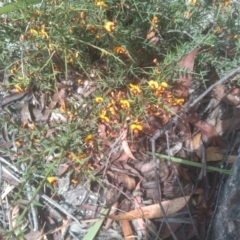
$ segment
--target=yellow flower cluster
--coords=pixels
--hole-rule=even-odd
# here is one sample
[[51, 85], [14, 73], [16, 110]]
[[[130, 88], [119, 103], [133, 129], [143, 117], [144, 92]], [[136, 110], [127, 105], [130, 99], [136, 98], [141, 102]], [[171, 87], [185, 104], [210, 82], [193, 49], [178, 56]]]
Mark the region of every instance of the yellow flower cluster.
[[[139, 84], [135, 84], [131, 83], [129, 86], [129, 91], [120, 91], [111, 93], [111, 99], [108, 105], [102, 96], [96, 96], [95, 99], [96, 103], [101, 104], [103, 107], [99, 116], [102, 123], [112, 123], [116, 120], [119, 120], [119, 114], [118, 114], [121, 109], [126, 110], [126, 114], [130, 114], [131, 117], [131, 111], [130, 111], [132, 103], [130, 105], [129, 97], [130, 97], [129, 93], [138, 96], [142, 94], [143, 90]], [[171, 92], [167, 83], [168, 82], [163, 82], [159, 83], [154, 80], [149, 80], [148, 84], [150, 88], [153, 92], [156, 97], [162, 99], [162, 104], [154, 105], [149, 104], [147, 107], [147, 113], [152, 115], [156, 115], [156, 116], [165, 114], [163, 115], [168, 119], [172, 116], [166, 112], [164, 105], [171, 106], [181, 106], [184, 102], [184, 98], [176, 98]], [[138, 123], [131, 124], [131, 129], [133, 130], [142, 131], [142, 125]]]
[[48, 39], [49, 37], [47, 32], [46, 31], [46, 26], [44, 23], [42, 26], [41, 24], [41, 28], [40, 31], [35, 30], [37, 29], [32, 28], [29, 30], [29, 34], [31, 37], [35, 37], [40, 36], [44, 39]]
[[[181, 105], [184, 103], [184, 99], [182, 98], [175, 98], [171, 91], [169, 91], [169, 87], [167, 83], [166, 82], [162, 82], [160, 85], [157, 81], [151, 80], [148, 83], [150, 88], [153, 90], [156, 97], [161, 97], [163, 104], [167, 104], [173, 106]], [[149, 112], [151, 112], [151, 114], [158, 115], [162, 113], [162, 110], [157, 109], [151, 106], [149, 108]]]
[[139, 86], [140, 85], [134, 84], [130, 84], [130, 91], [136, 95], [140, 95], [142, 92], [142, 91]]

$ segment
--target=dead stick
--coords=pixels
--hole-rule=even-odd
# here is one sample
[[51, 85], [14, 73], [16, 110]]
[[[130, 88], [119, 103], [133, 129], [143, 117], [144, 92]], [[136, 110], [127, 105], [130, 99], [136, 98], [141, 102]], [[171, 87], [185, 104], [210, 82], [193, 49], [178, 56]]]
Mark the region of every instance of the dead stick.
[[177, 238], [174, 233], [167, 219], [167, 217], [164, 209], [161, 203], [161, 192], [159, 178], [158, 173], [158, 169], [159, 167], [157, 163], [155, 152], [155, 145], [156, 139], [153, 138], [151, 139], [152, 147], [153, 160], [155, 164], [154, 170], [155, 174], [155, 181], [157, 190], [156, 193], [156, 197], [158, 200], [158, 204], [159, 202], [160, 209], [162, 213], [167, 226], [174, 240], [177, 240]]
[[233, 76], [239, 72], [240, 72], [240, 66], [236, 68], [231, 71], [225, 76], [217, 81], [217, 82], [212, 85], [206, 90], [201, 94], [189, 105], [188, 109], [191, 108], [199, 101], [215, 88], [215, 87], [229, 79], [229, 78]]

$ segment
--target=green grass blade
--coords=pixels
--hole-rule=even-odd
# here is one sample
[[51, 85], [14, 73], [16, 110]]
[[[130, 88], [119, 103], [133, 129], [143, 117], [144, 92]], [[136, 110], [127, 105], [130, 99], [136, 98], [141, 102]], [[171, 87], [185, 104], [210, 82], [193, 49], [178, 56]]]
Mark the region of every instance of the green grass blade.
[[[170, 158], [173, 162], [175, 162], [186, 165], [191, 166], [197, 167], [201, 168], [202, 166], [202, 164], [179, 158], [174, 157], [170, 157]], [[233, 175], [235, 173], [231, 170], [228, 170], [215, 167], [211, 166], [207, 166], [207, 170], [216, 171], [220, 173], [229, 174], [229, 175]], [[156, 156], [160, 158], [167, 159], [169, 158], [167, 155], [156, 153]], [[150, 153], [149, 151], [148, 153], [152, 155], [151, 151]]]
[[94, 240], [103, 223], [106, 213], [107, 215], [109, 211], [109, 209], [105, 209], [102, 213], [101, 220], [97, 221], [91, 228], [88, 233], [84, 236], [83, 240]]
[[14, 10], [20, 9], [25, 6], [31, 4], [29, 5], [37, 4], [43, 2], [40, 0], [27, 0], [25, 1], [18, 1], [18, 2], [6, 5], [0, 8], [0, 15], [5, 14], [9, 12], [16, 11]]

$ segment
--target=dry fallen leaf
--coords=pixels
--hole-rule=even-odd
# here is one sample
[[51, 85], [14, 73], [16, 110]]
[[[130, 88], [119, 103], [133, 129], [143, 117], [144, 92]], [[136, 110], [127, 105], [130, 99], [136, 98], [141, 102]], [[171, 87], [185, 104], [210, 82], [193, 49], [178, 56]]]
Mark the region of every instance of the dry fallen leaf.
[[123, 132], [122, 143], [122, 147], [124, 151], [129, 157], [130, 158], [134, 160], [137, 160], [133, 155], [128, 144], [127, 137], [127, 130], [126, 128]]
[[212, 125], [200, 119], [198, 115], [194, 109], [191, 109], [191, 116], [186, 117], [187, 120], [193, 124], [198, 127], [201, 132], [207, 139], [210, 142], [214, 141], [219, 146], [223, 148], [227, 147], [226, 146], [226, 144], [221, 138], [218, 134], [215, 127]]
[[53, 95], [53, 99], [51, 103], [49, 104], [48, 108], [44, 114], [44, 115], [41, 120], [44, 121], [48, 120], [49, 117], [51, 112], [57, 104], [58, 102], [63, 103], [67, 95], [67, 92], [65, 88], [63, 88], [58, 92]]
[[229, 94], [226, 90], [226, 88], [224, 84], [220, 84], [214, 88], [213, 91], [213, 97], [220, 101], [223, 101], [229, 104], [234, 106], [238, 106], [240, 103], [240, 88], [238, 87], [232, 88], [231, 92]]
[[[124, 214], [116, 215], [110, 215], [109, 218], [110, 218], [117, 221], [124, 220], [131, 220], [139, 218], [144, 218], [151, 219], [163, 217], [159, 204], [155, 204], [153, 205], [145, 206], [140, 209], [136, 209], [131, 211]], [[186, 196], [185, 198], [183, 197], [173, 199], [162, 202], [162, 205], [165, 211], [167, 217], [168, 216], [177, 212], [182, 209], [190, 198], [190, 196]]]
[[129, 190], [133, 190], [135, 188], [136, 184], [135, 179], [131, 177], [130, 178], [127, 174], [115, 171], [107, 171], [107, 172], [112, 178], [116, 179], [119, 183], [123, 183], [125, 187]]
[[[175, 84], [174, 88], [175, 94], [178, 97], [187, 97], [189, 94], [189, 89], [192, 83], [192, 75], [189, 73], [181, 73], [178, 79]], [[195, 57], [199, 50], [199, 48], [197, 48], [190, 52], [189, 54], [182, 58], [182, 59], [178, 65], [188, 72], [194, 71], [193, 70]]]

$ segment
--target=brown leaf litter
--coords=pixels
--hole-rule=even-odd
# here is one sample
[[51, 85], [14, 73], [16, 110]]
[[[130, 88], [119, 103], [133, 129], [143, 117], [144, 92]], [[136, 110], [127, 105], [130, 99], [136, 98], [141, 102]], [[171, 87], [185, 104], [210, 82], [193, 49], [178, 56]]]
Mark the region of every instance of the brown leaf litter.
[[[87, 142], [75, 146], [76, 150], [84, 146], [87, 154], [71, 154], [66, 150], [57, 164], [55, 183], [51, 186], [44, 184], [46, 190], [43, 194], [39, 193], [38, 198], [42, 205], [37, 208], [39, 214], [34, 214], [35, 205], [31, 205], [30, 213], [31, 219], [38, 220], [41, 226], [37, 230], [32, 227], [27, 227], [29, 217], [25, 217], [21, 226], [29, 231], [24, 236], [28, 239], [37, 236], [47, 239], [60, 239], [65, 235], [70, 239], [75, 235], [80, 239], [88, 232], [101, 215], [102, 209], [111, 208], [110, 214], [106, 216], [106, 226], [100, 230], [99, 235], [109, 239], [119, 239], [123, 236], [127, 239], [145, 239], [156, 238], [167, 239], [173, 234], [180, 239], [183, 234], [187, 240], [195, 236], [205, 239], [206, 235], [205, 230], [200, 227], [204, 224], [208, 226], [213, 210], [218, 173], [204, 169], [204, 164], [215, 166], [226, 161], [233, 163], [236, 157], [236, 148], [232, 147], [229, 136], [240, 128], [239, 117], [239, 107], [240, 89], [237, 83], [230, 86], [226, 83], [220, 83], [211, 93], [207, 94], [199, 106], [193, 106], [185, 112], [174, 111], [180, 116], [155, 143], [156, 153], [163, 153], [167, 155], [202, 163], [202, 169], [176, 163], [159, 158], [155, 161], [150, 153], [152, 145], [149, 138], [155, 135], [157, 131], [167, 126], [167, 122], [157, 116], [148, 116], [148, 121], [142, 124], [142, 129], [133, 134], [127, 123], [118, 130], [113, 131], [107, 122], [97, 122], [98, 133]], [[65, 105], [69, 98], [69, 92], [66, 86], [61, 85], [57, 92], [48, 95], [32, 92], [34, 99], [22, 105], [21, 112], [21, 120], [35, 123], [40, 130], [47, 123], [49, 128], [40, 136], [47, 140], [55, 139], [64, 128], [60, 127], [62, 123], [68, 123], [69, 119], [62, 113], [53, 111]], [[184, 57], [178, 65], [182, 71], [179, 75], [173, 90], [178, 97], [183, 97], [187, 100], [185, 104], [186, 110], [191, 103], [188, 99], [193, 82], [194, 63], [200, 49], [196, 48]], [[1, 195], [3, 206], [8, 207], [14, 193], [16, 186], [21, 185], [23, 171], [15, 167], [14, 162], [17, 158], [17, 154], [28, 154], [18, 152], [6, 160], [1, 157], [3, 180], [9, 184]], [[11, 212], [9, 220], [13, 228], [17, 223], [15, 218], [25, 205], [29, 203], [29, 198], [24, 197], [20, 201], [16, 202]], [[25, 96], [29, 91], [4, 98], [1, 105], [3, 107]], [[55, 163], [58, 153], [53, 151], [51, 156], [45, 156], [46, 164]], [[37, 138], [33, 138], [32, 143], [37, 154], [43, 149]], [[214, 71], [211, 75], [211, 84], [215, 83], [220, 79]], [[12, 141], [7, 141], [1, 146], [15, 147]], [[154, 44], [158, 41], [148, 34], [147, 38]], [[80, 101], [85, 96], [81, 93], [76, 97]], [[26, 143], [24, 139], [17, 144], [22, 146]], [[23, 134], [28, 129], [21, 129]]]

